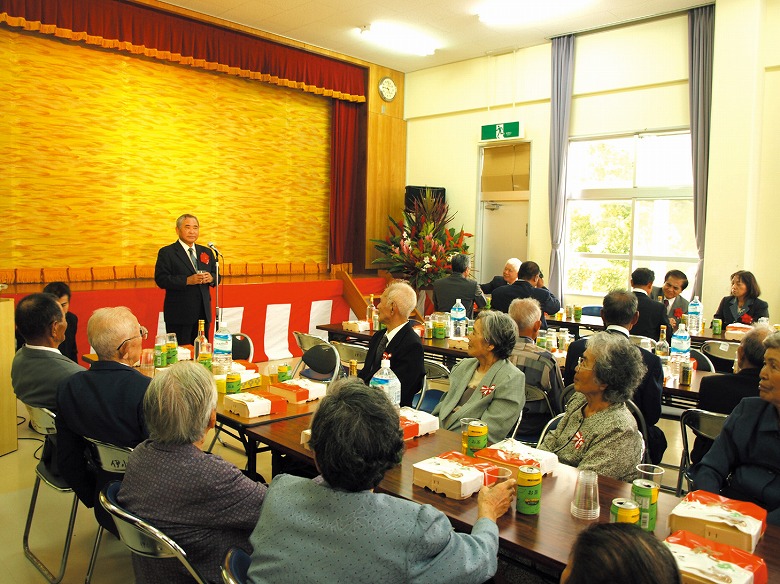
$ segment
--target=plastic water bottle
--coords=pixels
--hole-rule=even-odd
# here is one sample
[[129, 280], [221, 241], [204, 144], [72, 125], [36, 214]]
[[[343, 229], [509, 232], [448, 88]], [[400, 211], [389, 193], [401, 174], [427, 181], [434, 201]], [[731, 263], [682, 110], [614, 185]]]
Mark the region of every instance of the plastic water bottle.
[[688, 329], [691, 334], [700, 334], [701, 330], [703, 307], [702, 303], [699, 300], [699, 296], [694, 296], [693, 300], [690, 303], [688, 309]]
[[673, 333], [670, 354], [670, 360], [674, 375], [679, 376], [679, 371], [678, 366], [684, 363], [690, 362], [690, 336], [684, 323], [681, 323], [674, 335]]
[[455, 303], [451, 309], [450, 313], [450, 317], [452, 325], [453, 335], [455, 337], [466, 337], [467, 323], [466, 311], [460, 299], [456, 299]]
[[212, 367], [214, 375], [221, 374], [226, 374], [231, 371], [232, 363], [232, 336], [224, 321], [220, 321], [218, 328], [214, 335], [213, 351], [212, 358]]
[[390, 367], [390, 359], [382, 359], [380, 368], [372, 378], [369, 383], [370, 387], [382, 390], [396, 409], [400, 409], [401, 391], [401, 385], [399, 380]]

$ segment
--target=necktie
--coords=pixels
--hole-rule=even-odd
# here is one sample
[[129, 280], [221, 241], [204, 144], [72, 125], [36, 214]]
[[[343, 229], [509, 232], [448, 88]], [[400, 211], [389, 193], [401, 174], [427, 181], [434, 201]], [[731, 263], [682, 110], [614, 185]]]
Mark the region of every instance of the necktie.
[[381, 362], [384, 353], [387, 347], [388, 342], [387, 338], [387, 334], [385, 333], [380, 341], [377, 350], [376, 361], [376, 365], [377, 371], [381, 366]]
[[193, 267], [196, 271], [197, 273], [197, 261], [196, 259], [194, 247], [189, 247], [191, 248], [188, 248], [190, 260], [191, 260]]
[[668, 309], [670, 304], [668, 299], [666, 298], [665, 297], [663, 302], [665, 307]]

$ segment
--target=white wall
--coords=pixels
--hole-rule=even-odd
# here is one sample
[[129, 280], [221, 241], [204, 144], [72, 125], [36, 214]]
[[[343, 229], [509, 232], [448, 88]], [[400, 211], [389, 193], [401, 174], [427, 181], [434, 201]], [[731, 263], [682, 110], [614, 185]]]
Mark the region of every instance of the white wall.
[[[780, 34], [780, 0], [718, 0], [716, 12], [716, 41], [708, 219], [704, 279], [705, 310], [711, 315], [721, 297], [728, 293], [728, 275], [737, 269], [750, 269], [756, 274], [774, 316], [780, 323], [780, 272], [773, 267], [771, 234], [780, 216], [780, 165], [776, 162], [780, 141]], [[405, 113], [408, 122], [407, 183], [446, 186], [450, 205], [468, 232], [475, 229], [478, 192], [478, 134], [482, 124], [519, 120], [525, 127], [525, 138], [532, 141], [529, 258], [548, 266], [550, 249], [548, 211], [550, 44], [546, 44], [498, 57], [483, 58], [407, 74]], [[688, 127], [687, 15], [680, 15], [602, 32], [580, 35], [576, 40], [573, 108], [570, 135], [581, 136]]]

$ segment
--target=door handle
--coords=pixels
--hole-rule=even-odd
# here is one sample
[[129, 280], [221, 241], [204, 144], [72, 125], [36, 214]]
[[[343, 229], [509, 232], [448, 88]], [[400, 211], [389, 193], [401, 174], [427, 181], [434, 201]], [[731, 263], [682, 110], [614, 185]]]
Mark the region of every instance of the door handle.
[[494, 211], [500, 209], [501, 205], [499, 203], [493, 202], [489, 202], [485, 204], [485, 209], [492, 211]]

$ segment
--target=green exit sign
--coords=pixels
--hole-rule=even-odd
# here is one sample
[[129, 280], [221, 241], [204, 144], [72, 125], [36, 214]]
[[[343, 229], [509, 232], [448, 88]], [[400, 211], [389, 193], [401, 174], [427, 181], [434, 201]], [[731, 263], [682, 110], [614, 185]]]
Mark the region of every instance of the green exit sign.
[[481, 128], [481, 140], [487, 140], [513, 138], [520, 137], [520, 126], [519, 122], [509, 122], [503, 123], [484, 125]]

